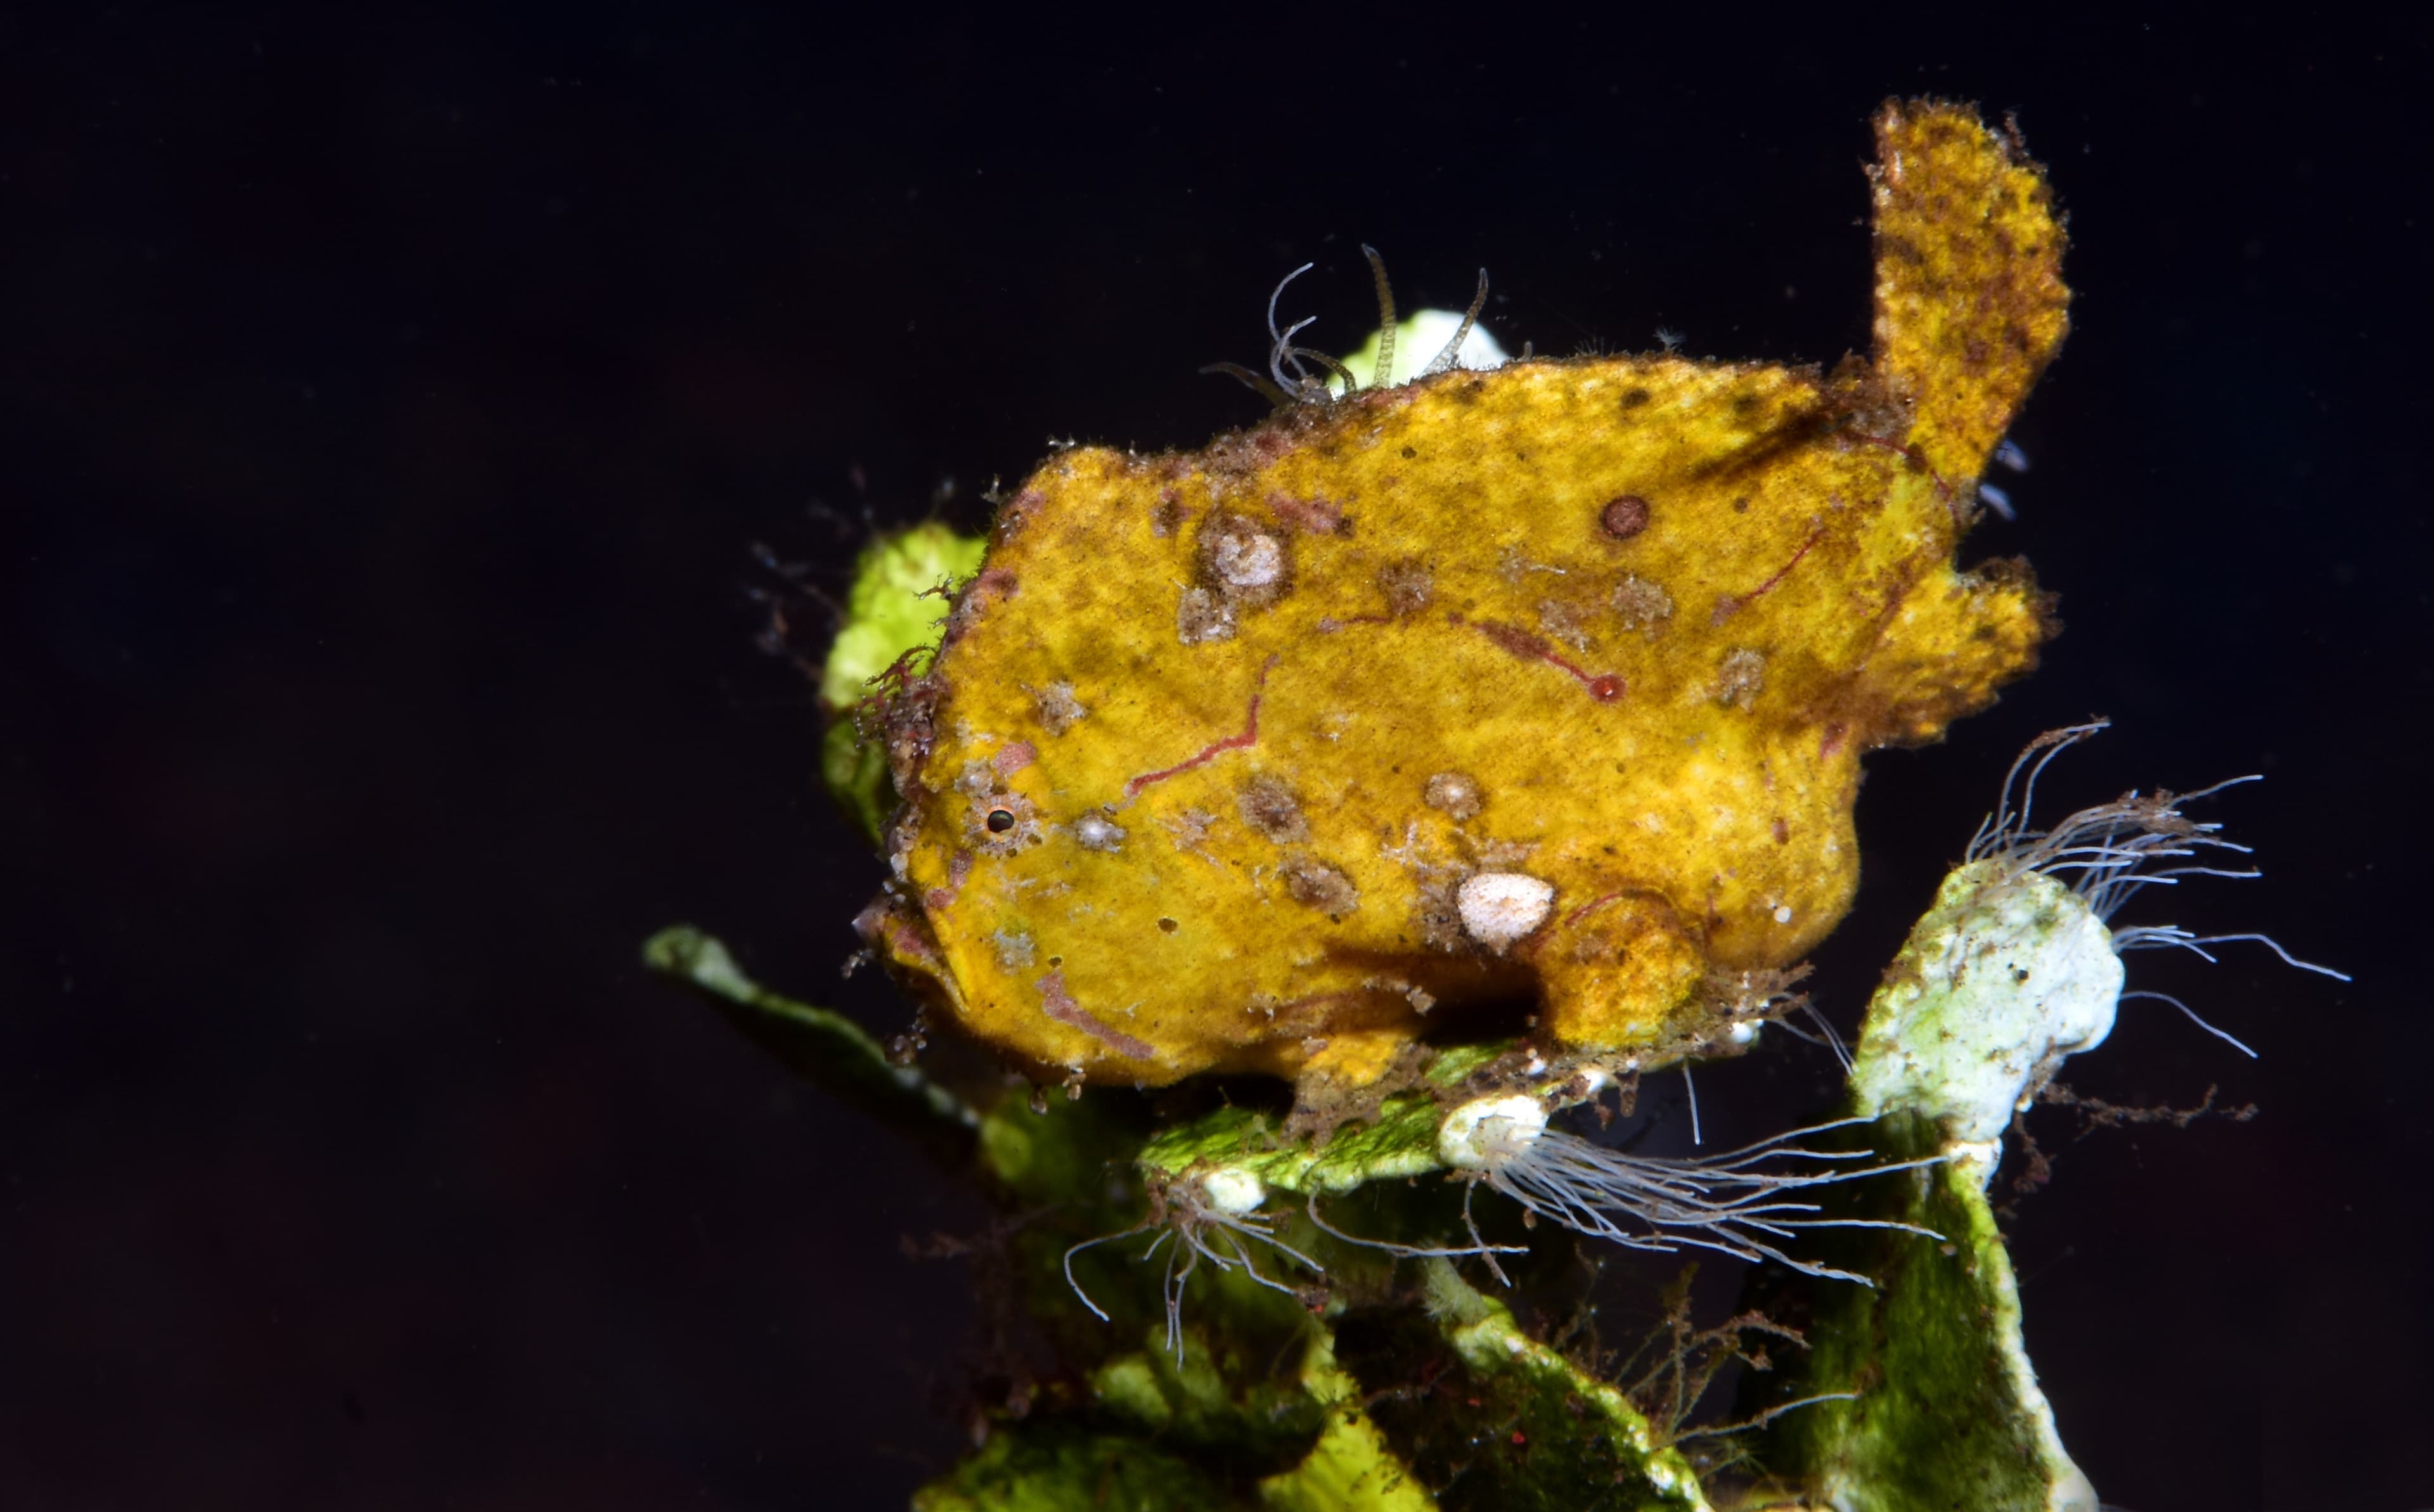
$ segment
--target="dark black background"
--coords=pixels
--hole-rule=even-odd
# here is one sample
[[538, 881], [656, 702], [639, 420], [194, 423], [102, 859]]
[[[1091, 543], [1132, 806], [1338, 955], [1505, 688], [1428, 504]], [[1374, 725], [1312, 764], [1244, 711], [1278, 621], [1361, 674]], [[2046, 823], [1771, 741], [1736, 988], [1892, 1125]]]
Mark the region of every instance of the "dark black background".
[[[2119, 726], [2062, 771], [2065, 801], [2264, 771], [2219, 807], [2271, 875], [2161, 898], [2135, 917], [2261, 929], [2357, 974], [2347, 988], [2238, 952], [2220, 967], [2140, 957], [2137, 982], [2180, 991], [2265, 1053], [2254, 1064], [2148, 1002], [2070, 1079], [2118, 1100], [2260, 1102], [2257, 1120], [2071, 1137], [2066, 1116], [2040, 1114], [2059, 1174], [2015, 1226], [2030, 1341], [2071, 1447], [2109, 1500], [2134, 1508], [2408, 1508], [2434, 1502], [2425, 952], [2426, 265], [2424, 39], [1977, 11], [1963, 30], [1822, 13], [1795, 31], [1740, 10], [1586, 26], [1492, 9], [1332, 22], [1276, 8], [873, 22], [770, 8], [525, 6], [0, 12], [0, 1504], [14, 1506], [889, 1507], [953, 1452], [967, 1279], [899, 1255], [899, 1235], [971, 1223], [975, 1206], [900, 1148], [811, 1096], [633, 961], [647, 930], [687, 917], [725, 933], [766, 978], [895, 1027], [884, 987], [835, 976], [876, 868], [815, 794], [816, 714], [799, 679], [752, 648], [756, 540], [838, 579], [868, 518], [982, 518], [977, 491], [1062, 437], [1191, 447], [1260, 405], [1199, 365], [1260, 355], [1260, 305], [1283, 269], [1316, 258], [1299, 297], [1339, 350], [1368, 328], [1362, 239], [1384, 248], [1408, 303], [1459, 304], [1484, 262], [1508, 346], [1645, 348], [1662, 323], [1698, 353], [1825, 361], [1866, 341], [1865, 121], [1881, 95], [1933, 91], [2014, 110], [2071, 214], [2076, 332], [2016, 431], [2035, 467], [1968, 550], [2031, 554], [2069, 625], [2038, 674], [1938, 748], [1877, 756], [1860, 816], [1868, 866], [1858, 912], [1820, 960], [1821, 1000], [1844, 1025], [2029, 735], [2096, 711]], [[1710, 1102], [1763, 1121], [1770, 1052], [1702, 1082]]]

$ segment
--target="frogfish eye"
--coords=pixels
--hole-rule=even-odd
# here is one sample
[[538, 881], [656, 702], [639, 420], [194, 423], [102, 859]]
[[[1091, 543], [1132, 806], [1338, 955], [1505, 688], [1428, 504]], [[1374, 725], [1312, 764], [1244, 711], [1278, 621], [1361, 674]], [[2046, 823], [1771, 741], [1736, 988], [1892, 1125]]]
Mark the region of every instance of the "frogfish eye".
[[990, 811], [986, 820], [986, 828], [992, 833], [1003, 834], [1012, 829], [1016, 823], [1016, 816], [1007, 808], [997, 808]]

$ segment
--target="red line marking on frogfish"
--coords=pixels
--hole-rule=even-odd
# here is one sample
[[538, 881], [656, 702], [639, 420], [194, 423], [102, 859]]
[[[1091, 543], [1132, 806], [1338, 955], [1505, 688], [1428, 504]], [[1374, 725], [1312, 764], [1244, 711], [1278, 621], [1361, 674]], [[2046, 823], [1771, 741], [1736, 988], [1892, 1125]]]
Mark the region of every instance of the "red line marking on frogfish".
[[1249, 704], [1245, 726], [1241, 733], [1214, 741], [1182, 762], [1169, 768], [1138, 775], [1128, 780], [1124, 790], [1127, 797], [1133, 797], [1149, 785], [1197, 768], [1226, 751], [1252, 747], [1258, 739], [1259, 712], [1268, 674], [1277, 663], [1278, 657], [1272, 654], [1261, 667]]
[[1613, 673], [1592, 674], [1557, 654], [1552, 643], [1524, 629], [1490, 620], [1466, 620], [1460, 614], [1451, 614], [1448, 620], [1456, 625], [1469, 624], [1507, 652], [1525, 659], [1541, 661], [1558, 668], [1581, 683], [1595, 702], [1613, 703], [1625, 691], [1622, 678]]
[[1060, 971], [1050, 972], [1037, 983], [1043, 998], [1043, 1010], [1052, 1019], [1082, 1030], [1128, 1059], [1147, 1061], [1156, 1059], [1156, 1049], [1144, 1042], [1115, 1029], [1078, 1005], [1067, 990]]
[[1917, 447], [1873, 435], [1856, 434], [1852, 438], [1862, 443], [1892, 450], [1903, 456], [1914, 469], [1929, 477], [1941, 501], [1945, 502], [1958, 523], [1960, 514], [1954, 503], [1954, 490], [1946, 480], [1926, 461], [1924, 455]]
[[1733, 614], [1777, 586], [1824, 536], [1826, 527], [1818, 525], [1791, 557], [1767, 580], [1748, 594], [1738, 596], [1727, 595], [1719, 599], [1711, 614], [1711, 626], [1720, 625]]
[[1563, 920], [1559, 928], [1568, 928], [1589, 914], [1623, 897], [1621, 891], [1607, 893], [1575, 909]]

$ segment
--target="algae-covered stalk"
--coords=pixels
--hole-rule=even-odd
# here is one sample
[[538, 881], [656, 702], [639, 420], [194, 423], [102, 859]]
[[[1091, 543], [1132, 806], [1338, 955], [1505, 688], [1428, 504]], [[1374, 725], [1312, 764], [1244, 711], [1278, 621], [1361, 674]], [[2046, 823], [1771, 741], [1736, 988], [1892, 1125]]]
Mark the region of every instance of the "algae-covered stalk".
[[2145, 888], [2190, 876], [2254, 876], [2205, 863], [2208, 855], [2241, 850], [2182, 808], [2229, 783], [2185, 796], [2132, 793], [2037, 829], [2031, 815], [2036, 779], [2054, 756], [2102, 727], [2100, 722], [2052, 732], [2029, 748], [2007, 780], [1999, 805], [1915, 927], [1867, 1011], [1850, 1096], [1879, 1156], [1931, 1163], [1912, 1183], [1877, 1188], [1851, 1212], [1943, 1231], [1945, 1245], [1852, 1244], [1846, 1261], [1879, 1279], [1872, 1293], [1817, 1295], [1807, 1368], [1780, 1389], [1852, 1395], [1783, 1420], [1773, 1463], [1838, 1508], [1867, 1512], [1951, 1504], [1999, 1512], [2096, 1512], [2097, 1494], [2065, 1450], [2023, 1345], [2016, 1284], [1986, 1191], [2000, 1158], [2002, 1136], [2069, 1056], [2094, 1049], [2109, 1033], [2124, 993], [2123, 950], [2260, 940], [2295, 966], [2340, 978], [2340, 972], [2297, 960], [2263, 935], [2197, 937], [2171, 926], [2109, 927], [2113, 911]]
[[[2220, 835], [2220, 824], [2190, 820], [2182, 807], [2250, 777], [2186, 794], [2136, 794], [2073, 813], [2048, 830], [2031, 826], [2035, 781], [2055, 756], [2105, 726], [2100, 722], [2045, 735], [2015, 764], [1997, 809], [1973, 841], [1964, 863], [1948, 875], [1870, 1011], [1853, 1079], [1855, 1103], [1866, 1116], [1897, 1107], [1930, 1117], [1944, 1130], [1955, 1157], [1971, 1163], [1981, 1181], [1990, 1175], [2001, 1135], [2068, 1056], [2094, 1048], [2109, 1035], [2124, 991], [2123, 952], [2172, 946], [2207, 956], [2205, 946], [2237, 941], [2261, 942], [2294, 967], [2347, 980], [2340, 973], [2294, 959], [2268, 937], [2253, 933], [2199, 937], [2170, 925], [2111, 929], [2114, 912], [2144, 888], [2192, 876], [2247, 878], [2258, 874], [2204, 864], [2209, 854], [2246, 852]], [[2203, 1028], [2253, 1055], [2176, 999], [2168, 999]]]

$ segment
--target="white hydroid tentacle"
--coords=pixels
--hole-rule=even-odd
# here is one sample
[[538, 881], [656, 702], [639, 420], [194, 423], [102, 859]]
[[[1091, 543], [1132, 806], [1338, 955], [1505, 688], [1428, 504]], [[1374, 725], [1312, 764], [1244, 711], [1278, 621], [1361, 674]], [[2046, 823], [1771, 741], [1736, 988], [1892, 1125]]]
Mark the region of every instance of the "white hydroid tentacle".
[[1915, 1229], [1902, 1223], [1823, 1216], [1821, 1205], [1802, 1198], [1814, 1188], [1928, 1163], [1932, 1160], [1866, 1166], [1844, 1164], [1869, 1159], [1866, 1152], [1808, 1149], [1792, 1142], [1862, 1120], [1843, 1120], [1795, 1130], [1714, 1156], [1688, 1160], [1635, 1155], [1550, 1127], [1543, 1104], [1525, 1095], [1476, 1098], [1450, 1111], [1440, 1129], [1439, 1154], [1455, 1169], [1473, 1172], [1534, 1215], [1583, 1233], [1643, 1250], [1709, 1249], [1754, 1261], [1772, 1260], [1807, 1274], [1863, 1282], [1867, 1279], [1788, 1255], [1779, 1246], [1806, 1230], [1849, 1227]]

